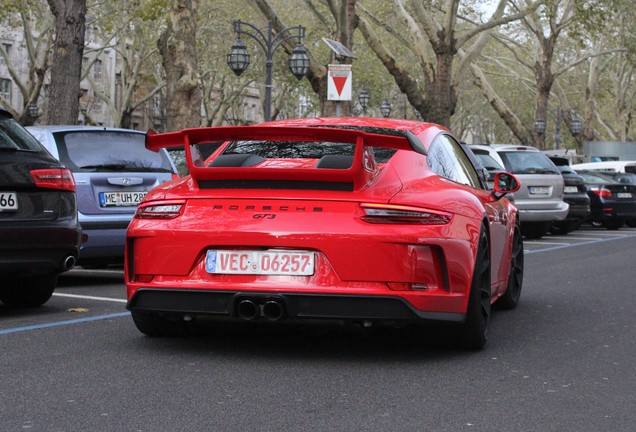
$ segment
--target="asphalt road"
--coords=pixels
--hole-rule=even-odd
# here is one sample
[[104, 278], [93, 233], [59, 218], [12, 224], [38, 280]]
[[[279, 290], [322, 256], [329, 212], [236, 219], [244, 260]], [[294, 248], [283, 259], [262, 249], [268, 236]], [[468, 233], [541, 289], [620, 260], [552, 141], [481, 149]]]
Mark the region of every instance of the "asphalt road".
[[390, 331], [367, 334], [352, 329], [220, 328], [201, 337], [181, 339], [151, 339], [138, 333], [124, 307], [125, 295], [121, 272], [72, 271], [62, 279], [54, 297], [42, 308], [17, 312], [0, 306], [0, 431], [481, 431], [632, 431], [636, 422], [636, 295], [636, 228], [617, 231], [588, 230], [526, 243], [526, 266], [522, 302], [515, 311], [497, 311], [493, 316], [488, 345], [480, 352], [464, 352], [444, 348], [432, 338], [407, 331]]

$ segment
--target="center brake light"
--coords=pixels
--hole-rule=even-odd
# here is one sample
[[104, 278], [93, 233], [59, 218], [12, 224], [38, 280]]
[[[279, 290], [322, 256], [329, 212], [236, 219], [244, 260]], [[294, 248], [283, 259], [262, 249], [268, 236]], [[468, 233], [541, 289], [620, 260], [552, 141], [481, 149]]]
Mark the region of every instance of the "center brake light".
[[146, 219], [174, 219], [181, 215], [186, 201], [184, 200], [168, 200], [164, 201], [154, 201], [140, 204], [135, 214], [135, 218]]
[[76, 185], [71, 171], [65, 168], [53, 168], [49, 169], [37, 169], [29, 171], [37, 187], [60, 190], [75, 192], [76, 190]]
[[412, 224], [435, 225], [442, 225], [447, 224], [451, 221], [452, 217], [450, 213], [415, 207], [398, 205], [384, 204], [362, 203], [361, 206], [365, 214], [362, 218], [366, 222], [380, 224]]

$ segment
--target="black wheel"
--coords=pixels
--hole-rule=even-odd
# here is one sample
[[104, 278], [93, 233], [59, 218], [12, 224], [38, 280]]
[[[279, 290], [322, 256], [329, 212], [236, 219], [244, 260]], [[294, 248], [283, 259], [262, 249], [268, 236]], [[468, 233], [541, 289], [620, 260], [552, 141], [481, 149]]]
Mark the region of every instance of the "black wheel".
[[515, 230], [513, 240], [511, 255], [510, 270], [506, 292], [494, 303], [499, 309], [513, 309], [517, 307], [520, 298], [522, 287], [524, 268], [524, 251], [522, 238], [518, 224]]
[[467, 315], [465, 322], [457, 329], [456, 338], [457, 346], [464, 349], [482, 349], [487, 340], [487, 334], [491, 309], [491, 269], [489, 240], [483, 227], [480, 236], [479, 243], [469, 297]]
[[603, 222], [603, 227], [604, 227], [609, 230], [617, 230], [621, 228], [624, 224], [624, 220], [617, 218], [613, 219], [607, 220]]
[[566, 235], [577, 228], [577, 222], [569, 220], [565, 221], [559, 221], [553, 222], [552, 226], [550, 231], [554, 234], [561, 235]]
[[0, 299], [5, 305], [13, 307], [37, 307], [42, 305], [50, 299], [53, 293], [57, 283], [57, 274], [47, 275], [42, 276], [18, 278], [12, 281], [6, 282], [3, 289], [0, 292]]
[[134, 309], [131, 314], [134, 323], [138, 330], [148, 336], [155, 337], [186, 336], [191, 334], [190, 325], [177, 317], [168, 317], [158, 313], [134, 311]]
[[551, 225], [551, 222], [527, 222], [524, 224], [522, 224], [522, 233], [526, 238], [533, 239], [539, 239], [546, 235]]
[[636, 219], [630, 219], [626, 221], [626, 225], [630, 227], [636, 227]]

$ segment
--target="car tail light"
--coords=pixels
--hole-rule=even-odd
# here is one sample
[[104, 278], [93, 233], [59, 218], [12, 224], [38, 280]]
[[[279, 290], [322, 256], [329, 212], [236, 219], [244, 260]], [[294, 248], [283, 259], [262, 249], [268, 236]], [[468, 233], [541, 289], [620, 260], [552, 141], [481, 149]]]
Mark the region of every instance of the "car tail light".
[[74, 192], [76, 189], [76, 185], [72, 174], [70, 170], [63, 168], [56, 168], [52, 169], [43, 169], [31, 170], [30, 173], [35, 183], [38, 187], [45, 188], [68, 191]]
[[449, 223], [452, 218], [450, 213], [431, 210], [417, 207], [383, 204], [362, 203], [361, 206], [365, 214], [361, 219], [367, 222], [381, 224], [414, 224], [437, 225], [443, 225]]
[[176, 200], [172, 201], [159, 201], [144, 203], [139, 206], [135, 214], [135, 218], [148, 219], [172, 219], [177, 217], [181, 214], [185, 204], [185, 200]]
[[610, 198], [612, 197], [612, 193], [610, 190], [600, 187], [594, 187], [590, 189], [593, 193], [602, 198]]

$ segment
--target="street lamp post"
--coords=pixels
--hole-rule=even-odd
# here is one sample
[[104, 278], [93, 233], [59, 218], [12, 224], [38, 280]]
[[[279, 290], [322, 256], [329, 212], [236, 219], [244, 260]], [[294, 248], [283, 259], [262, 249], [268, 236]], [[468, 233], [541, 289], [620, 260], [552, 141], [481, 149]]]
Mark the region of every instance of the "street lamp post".
[[387, 118], [391, 115], [392, 106], [389, 101], [385, 99], [381, 104], [380, 109], [381, 113], [383, 117]]
[[370, 98], [370, 95], [365, 86], [360, 92], [358, 96], [359, 101], [360, 105], [362, 108], [364, 113], [366, 114], [366, 112]]
[[[561, 143], [561, 125], [563, 118], [563, 113], [559, 107], [557, 107], [554, 141], [554, 149], [560, 149]], [[582, 129], [582, 123], [577, 114], [573, 109], [570, 112], [571, 119], [569, 125], [571, 135], [575, 137], [581, 133]], [[546, 131], [546, 120], [540, 118], [535, 121], [534, 127], [536, 134], [543, 135]]]
[[269, 22], [265, 33], [252, 24], [241, 20], [234, 20], [233, 25], [234, 31], [238, 37], [232, 46], [230, 52], [227, 56], [227, 64], [238, 77], [246, 70], [250, 62], [250, 57], [245, 43], [241, 38], [242, 34], [248, 36], [255, 40], [265, 53], [266, 59], [266, 71], [264, 116], [266, 121], [271, 120], [272, 76], [273, 54], [280, 45], [292, 39], [298, 39], [296, 47], [292, 51], [288, 63], [292, 74], [299, 80], [307, 73], [309, 66], [309, 58], [306, 50], [302, 43], [306, 29], [302, 26], [289, 27], [275, 34], [271, 21]]

